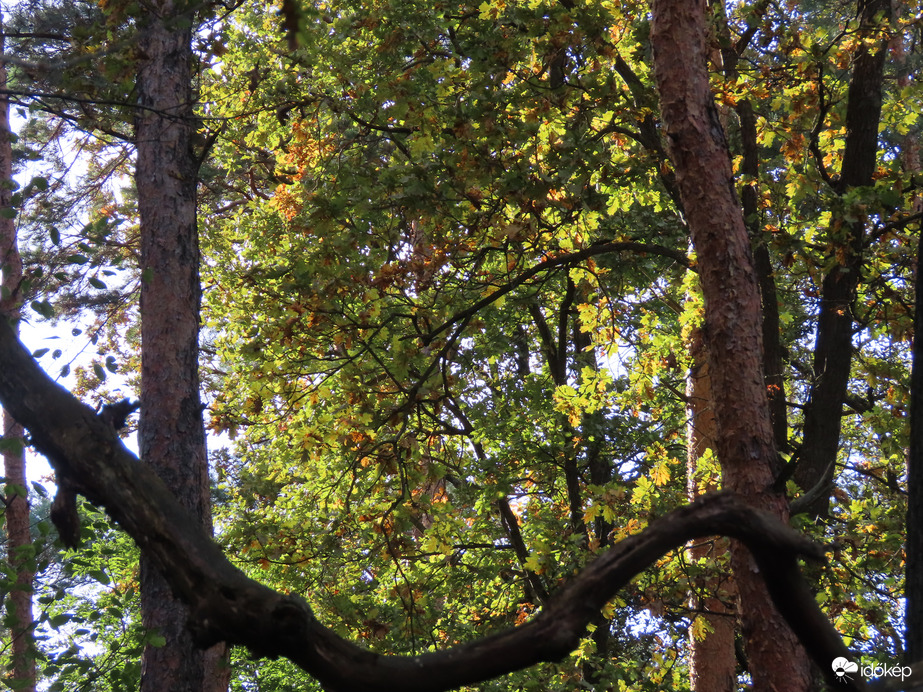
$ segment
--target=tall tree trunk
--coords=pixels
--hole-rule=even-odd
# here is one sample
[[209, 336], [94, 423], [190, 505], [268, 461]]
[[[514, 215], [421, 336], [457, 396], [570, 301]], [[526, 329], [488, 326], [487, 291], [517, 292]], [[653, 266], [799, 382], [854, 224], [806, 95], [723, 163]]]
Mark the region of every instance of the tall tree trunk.
[[[840, 436], [843, 406], [846, 398], [853, 348], [853, 304], [860, 279], [866, 219], [850, 221], [838, 214], [831, 223], [829, 234], [836, 265], [823, 279], [813, 365], [814, 379], [805, 412], [803, 443], [794, 477], [799, 486], [808, 494], [807, 510], [816, 517], [825, 517], [828, 512]], [[857, 49], [847, 97], [845, 145], [839, 180], [830, 182], [841, 195], [853, 187], [872, 185], [877, 161], [879, 120], [881, 115], [883, 71], [887, 43], [883, 39], [870, 46], [863, 42]], [[858, 0], [861, 17], [859, 39], [870, 37], [890, 16], [892, 0]], [[855, 214], [855, 210], [846, 209], [847, 214]]]
[[[683, 0], [653, 0], [651, 41], [663, 123], [697, 257], [706, 310], [705, 332], [718, 432], [715, 444], [723, 473], [725, 487], [740, 494], [754, 506], [787, 521], [788, 507], [785, 497], [772, 489], [778, 465], [763, 372], [762, 324], [759, 295], [747, 231], [734, 187], [729, 152], [708, 82], [705, 47], [706, 3]], [[751, 674], [755, 690], [808, 690], [810, 685], [810, 669], [805, 652], [774, 607], [748, 552], [740, 544], [732, 543], [731, 553]]]
[[[767, 388], [772, 426], [777, 449], [788, 449], [788, 427], [778, 301], [770, 255], [765, 241], [769, 234], [762, 231], [757, 183], [760, 173], [756, 115], [749, 99], [742, 98], [733, 106], [738, 118], [741, 157], [740, 174], [749, 180], [742, 186], [741, 203], [746, 227], [750, 236], [754, 254], [754, 263], [761, 300], [764, 374]], [[719, 68], [729, 80], [737, 80], [739, 76], [737, 68], [741, 53], [756, 32], [753, 22], [764, 13], [768, 0], [761, 0], [754, 5], [751, 23], [737, 42], [733, 40], [728, 23], [725, 4], [717, 0], [710, 0], [710, 5], [717, 19], [718, 45], [713, 50], [721, 56]]]
[[[150, 3], [140, 25], [140, 53], [143, 57], [138, 78], [139, 109], [135, 125], [137, 152], [136, 181], [140, 222], [142, 282], [140, 309], [142, 348], [141, 404], [139, 444], [142, 459], [154, 468], [183, 505], [194, 513], [204, 525], [210, 525], [209, 487], [198, 370], [198, 343], [200, 296], [196, 198], [196, 163], [191, 141], [196, 129], [193, 110], [190, 4], [156, 0]], [[148, 646], [143, 653], [141, 692], [198, 692], [222, 687], [207, 670], [217, 651], [206, 654], [195, 647], [186, 628], [187, 610], [172, 594], [162, 576], [148, 559], [141, 559], [142, 616], [145, 627], [157, 629], [167, 642], [161, 647]]]
[[[34, 691], [36, 679], [34, 650], [32, 600], [34, 573], [34, 558], [31, 550], [30, 521], [30, 508], [26, 494], [27, 482], [24, 450], [20, 444], [18, 449], [6, 447], [3, 452], [4, 470], [8, 491], [4, 500], [8, 558], [17, 584], [9, 593], [6, 610], [11, 618], [12, 654], [11, 678], [15, 680], [14, 689]], [[15, 333], [19, 332], [18, 318], [21, 301], [19, 290], [23, 274], [22, 260], [19, 252], [15, 219], [0, 216], [0, 260], [2, 268], [2, 295], [0, 299], [0, 319], [12, 319]], [[12, 191], [8, 185], [12, 180], [12, 146], [9, 115], [9, 101], [5, 95], [0, 95], [0, 209], [10, 209]], [[6, 440], [23, 440], [23, 428], [4, 410], [3, 419], [3, 435]], [[0, 11], [0, 55], [5, 55], [5, 43], [3, 35], [3, 17]], [[4, 64], [0, 64], [0, 87], [7, 88], [7, 72]]]
[[[907, 464], [907, 483], [908, 505], [906, 518], [905, 609], [905, 663], [914, 663], [923, 659], [923, 273], [923, 232], [918, 247], [915, 283], [914, 331], [912, 351], [910, 403], [910, 440]], [[904, 138], [901, 149], [901, 164], [905, 171], [918, 175], [921, 169], [919, 140], [915, 134]], [[907, 65], [903, 35], [897, 34], [892, 41], [892, 52], [898, 71], [898, 87], [902, 89], [911, 84]], [[923, 198], [915, 194], [912, 201], [912, 210], [918, 213], [923, 211]], [[895, 2], [898, 11], [906, 11], [905, 3]]]
[[923, 235], [918, 244], [915, 292], [914, 330], [912, 354], [910, 418], [910, 443], [908, 459], [908, 479], [907, 483], [908, 505], [906, 520], [907, 533], [906, 538], [905, 595], [906, 600], [905, 647], [905, 658], [909, 664], [923, 659], [923, 272]]
[[[696, 590], [691, 596], [691, 607], [711, 630], [703, 638], [697, 634], [697, 622], [690, 629], [690, 687], [696, 692], [732, 692], [737, 689], [735, 648], [736, 612], [729, 603], [733, 598], [728, 580], [716, 569], [728, 550], [728, 539], [716, 537], [691, 543], [687, 550], [690, 561], [695, 564], [702, 560], [706, 561], [708, 573], [694, 584]], [[710, 378], [704, 342], [700, 328], [696, 328], [689, 338], [689, 350], [693, 364], [687, 381], [688, 413], [687, 462], [688, 496], [691, 502], [701, 495], [698, 462], [707, 451], [714, 450], [717, 429], [712, 402]], [[718, 488], [720, 478], [706, 478], [703, 490], [707, 492]]]

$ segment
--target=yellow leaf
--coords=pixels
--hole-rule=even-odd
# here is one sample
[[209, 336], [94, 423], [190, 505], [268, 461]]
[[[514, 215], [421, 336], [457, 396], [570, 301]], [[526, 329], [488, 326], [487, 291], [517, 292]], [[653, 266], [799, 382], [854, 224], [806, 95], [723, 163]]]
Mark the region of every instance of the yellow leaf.
[[691, 634], [695, 641], [703, 641], [709, 633], [715, 632], [704, 616], [698, 615], [693, 622], [691, 629]]
[[544, 566], [542, 565], [540, 557], [534, 554], [528, 557], [524, 564], [525, 568], [537, 574], [542, 574], [544, 571]]
[[660, 459], [651, 470], [651, 479], [656, 487], [661, 487], [668, 483], [671, 475], [667, 459]]
[[598, 515], [601, 508], [600, 505], [594, 504], [585, 511], [584, 516], [584, 522], [587, 524], [591, 523], [596, 517]]

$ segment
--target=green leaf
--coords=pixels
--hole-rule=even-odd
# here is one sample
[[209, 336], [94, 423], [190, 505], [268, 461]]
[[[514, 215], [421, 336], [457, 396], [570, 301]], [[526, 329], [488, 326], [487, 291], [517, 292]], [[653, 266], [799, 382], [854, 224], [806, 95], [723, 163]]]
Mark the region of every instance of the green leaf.
[[146, 643], [156, 648], [164, 647], [166, 641], [165, 637], [159, 633], [153, 632], [149, 632], [145, 637]]
[[101, 584], [105, 585], [109, 585], [111, 581], [109, 577], [105, 571], [101, 569], [97, 570], [91, 570], [87, 574]]
[[24, 447], [22, 439], [17, 437], [0, 437], [0, 452], [9, 452], [15, 455], [19, 454], [23, 451]]
[[46, 300], [34, 300], [29, 304], [32, 309], [43, 317], [50, 319], [55, 316], [55, 311], [51, 304]]
[[86, 264], [89, 260], [85, 255], [79, 254], [73, 254], [66, 257], [67, 263], [76, 264]]
[[88, 281], [93, 288], [102, 289], [106, 289], [107, 285], [102, 281], [95, 277], [89, 277]]
[[60, 614], [53, 615], [49, 617], [49, 623], [55, 630], [59, 629], [62, 625], [66, 624], [71, 621], [72, 617], [70, 613], [58, 613]]
[[44, 355], [49, 352], [50, 348], [41, 348], [36, 350], [32, 353], [32, 357], [36, 359], [40, 358]]
[[93, 362], [93, 368], [94, 372], [98, 380], [101, 382], [105, 381], [106, 377], [106, 373], [103, 367], [98, 363]]

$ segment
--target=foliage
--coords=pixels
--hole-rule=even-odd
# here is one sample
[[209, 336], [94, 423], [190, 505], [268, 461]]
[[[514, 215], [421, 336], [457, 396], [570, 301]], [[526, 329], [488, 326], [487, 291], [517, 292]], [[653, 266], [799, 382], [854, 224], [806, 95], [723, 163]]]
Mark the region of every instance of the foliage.
[[[201, 168], [205, 371], [212, 431], [230, 436], [230, 448], [213, 453], [218, 537], [243, 568], [264, 582], [306, 596], [323, 622], [377, 651], [419, 654], [527, 620], [552, 591], [597, 553], [685, 501], [687, 336], [703, 312], [683, 216], [657, 120], [645, 4], [601, 1], [442, 3], [346, 0], [303, 4], [284, 35], [277, 9], [246, 1], [200, 32], [199, 112], [210, 155]], [[888, 82], [874, 185], [843, 191], [835, 184], [844, 149], [848, 83], [860, 40], [853, 6], [827, 3], [740, 3], [726, 23], [715, 17], [713, 88], [739, 173], [744, 145], [734, 106], [747, 99], [756, 111], [760, 174], [737, 179], [759, 190], [753, 244], [768, 249], [778, 295], [789, 424], [786, 457], [796, 462], [814, 375], [815, 338], [824, 277], [844, 265], [845, 226], [859, 220], [865, 227], [861, 278], [853, 306], [854, 352], [829, 521], [802, 529], [836, 542], [817, 597], [855, 649], [885, 658], [901, 652], [903, 485], [911, 328], [915, 174], [902, 163], [908, 135], [919, 136], [920, 85]], [[38, 114], [21, 133], [22, 154], [62, 170], [49, 145], [84, 129], [104, 138], [86, 149], [91, 165], [81, 180], [36, 191], [27, 207], [34, 300], [63, 314], [99, 306], [95, 328], [110, 351], [130, 361], [134, 324], [126, 306], [137, 281], [133, 197], [119, 177], [131, 156], [104, 135], [130, 131], [131, 56], [121, 53], [128, 30], [113, 13], [83, 23], [105, 69], [80, 90], [91, 69], [46, 87], [110, 103], [86, 115], [23, 96]], [[689, 583], [707, 569], [677, 552], [664, 559], [612, 604], [571, 659], [482, 685], [482, 689], [568, 689], [596, 683], [615, 689], [686, 688]], [[50, 599], [47, 622], [74, 622], [68, 650], [45, 644], [46, 674], [69, 680], [134, 654], [145, 635], [124, 609], [134, 607], [132, 564], [95, 539], [88, 554], [66, 558], [67, 574], [122, 584]], [[254, 661], [235, 651], [233, 689], [315, 689], [283, 663]], [[736, 74], [721, 71], [716, 55], [748, 34]], [[121, 662], [104, 676], [113, 690], [138, 672]], [[891, 29], [898, 42], [918, 28], [910, 10]], [[88, 657], [78, 650], [95, 635], [105, 652]], [[714, 458], [705, 458], [696, 473], [714, 470]]]

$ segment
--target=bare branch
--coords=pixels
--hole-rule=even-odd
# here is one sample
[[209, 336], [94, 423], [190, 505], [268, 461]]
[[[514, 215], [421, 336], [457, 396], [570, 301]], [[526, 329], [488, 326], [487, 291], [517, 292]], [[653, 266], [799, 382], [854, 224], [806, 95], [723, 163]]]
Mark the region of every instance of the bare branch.
[[648, 254], [669, 257], [685, 268], [694, 270], [694, 266], [686, 254], [680, 251], [658, 245], [631, 241], [619, 241], [607, 242], [603, 241], [590, 246], [582, 250], [553, 257], [546, 257], [539, 263], [521, 273], [508, 283], [500, 287], [496, 291], [476, 302], [468, 308], [457, 313], [444, 323], [426, 335], [424, 340], [426, 344], [439, 334], [457, 323], [470, 318], [479, 311], [527, 282], [538, 274], [555, 268], [574, 264], [594, 256], [614, 252], [634, 252], [638, 254]]

